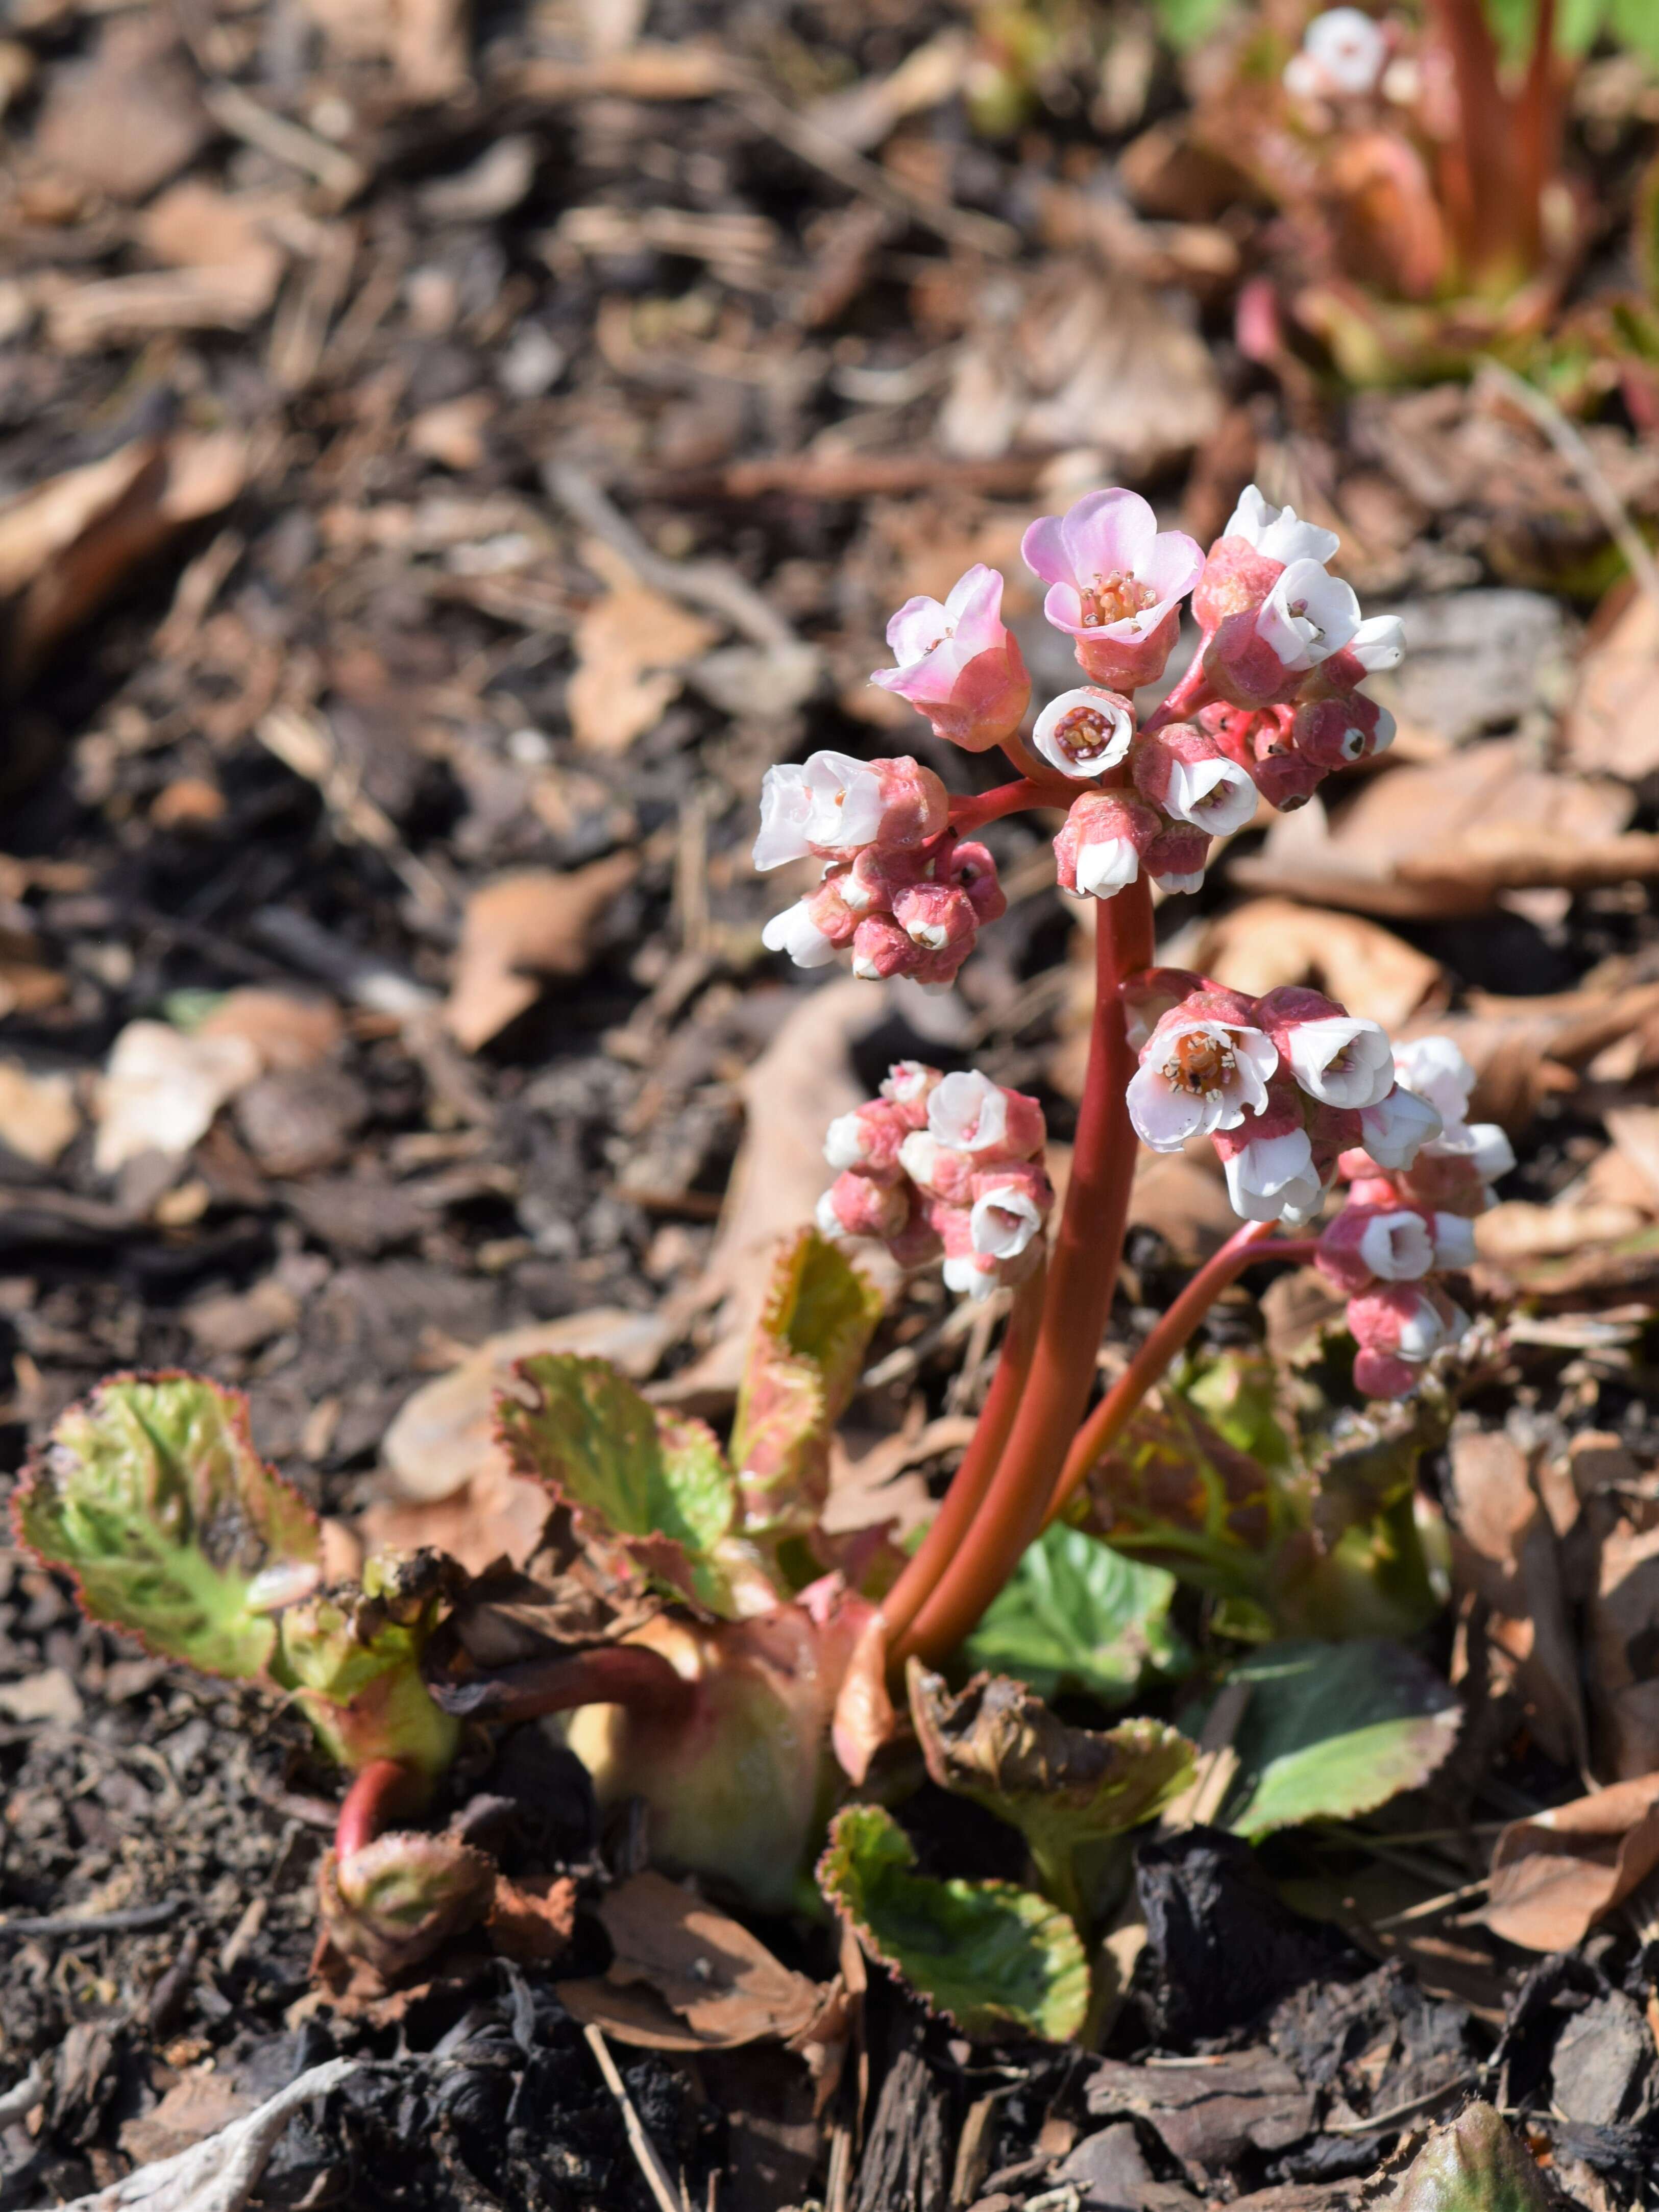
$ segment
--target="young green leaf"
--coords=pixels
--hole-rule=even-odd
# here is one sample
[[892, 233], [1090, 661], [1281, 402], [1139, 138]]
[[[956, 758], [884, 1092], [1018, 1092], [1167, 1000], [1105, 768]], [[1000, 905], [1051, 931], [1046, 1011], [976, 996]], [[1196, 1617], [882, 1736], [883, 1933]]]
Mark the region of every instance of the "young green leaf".
[[1021, 2033], [1063, 2041], [1079, 2033], [1087, 2012], [1090, 1984], [1083, 1945], [1073, 1921], [1042, 1898], [1008, 1882], [931, 1879], [916, 1874], [913, 1846], [891, 1814], [881, 1807], [856, 1804], [837, 1814], [817, 1872], [819, 1887], [869, 1953], [967, 2035], [988, 2039]]
[[1346, 1819], [1375, 1808], [1402, 1791], [1420, 1786], [1449, 1753], [1462, 1717], [1455, 1693], [1429, 1666], [1402, 1645], [1379, 1639], [1342, 1643], [1285, 1642], [1270, 1645], [1234, 1665], [1229, 1680], [1249, 1685], [1250, 1694], [1231, 1746], [1240, 1762], [1237, 1783], [1223, 1810], [1220, 1824], [1252, 1840], [1284, 1827], [1317, 1818]]
[[1133, 1719], [1103, 1733], [1066, 1725], [1024, 1686], [1005, 1676], [976, 1675], [957, 1696], [949, 1693], [943, 1678], [912, 1658], [907, 1669], [910, 1709], [930, 1777], [939, 1786], [969, 1797], [1024, 1833], [1045, 1893], [1081, 1923], [1089, 1918], [1085, 1883], [1076, 1863], [1079, 1850], [1119, 1835], [1157, 1814], [1192, 1777], [1194, 1747], [1176, 1730], [1153, 1719]]
[[1435, 2130], [1379, 2212], [1546, 2212], [1557, 2201], [1546, 2186], [1532, 2158], [1492, 2106], [1479, 2101], [1470, 2104], [1453, 2122]]
[[353, 1771], [376, 1759], [391, 1759], [432, 1777], [447, 1768], [459, 1742], [461, 1723], [436, 1705], [422, 1678], [420, 1662], [441, 1598], [445, 1570], [441, 1554], [426, 1551], [373, 1558], [366, 1565], [362, 1586], [336, 1589], [289, 1608], [281, 1618], [281, 1646], [271, 1671], [294, 1692], [326, 1753]]
[[506, 1394], [497, 1401], [498, 1433], [517, 1473], [541, 1481], [571, 1510], [586, 1537], [601, 1549], [617, 1550], [659, 1586], [720, 1617], [732, 1618], [773, 1601], [776, 1595], [752, 1552], [732, 1535], [737, 1492], [716, 1441], [702, 1423], [653, 1408], [631, 1383], [605, 1361], [548, 1353], [518, 1364], [514, 1375], [534, 1394], [532, 1403]]
[[740, 1385], [731, 1442], [744, 1528], [773, 1537], [810, 1530], [827, 1495], [830, 1433], [848, 1401], [883, 1304], [880, 1294], [831, 1242], [807, 1228], [778, 1255]]
[[1063, 1686], [1083, 1688], [1110, 1705], [1127, 1701], [1147, 1679], [1179, 1677], [1190, 1668], [1193, 1655], [1168, 1617], [1176, 1581], [1168, 1571], [1127, 1557], [1092, 1535], [1056, 1522], [1027, 1550], [1012, 1577], [988, 1608], [963, 1648], [973, 1667], [1012, 1674], [1046, 1697]]
[[394, 1831], [378, 1837], [343, 1863], [330, 1850], [319, 1869], [319, 1897], [323, 1922], [331, 1942], [344, 1957], [364, 1960], [386, 1977], [398, 1973], [427, 1956], [448, 1936], [476, 1923], [488, 1911], [494, 1895], [495, 1868], [485, 1854], [445, 1836]]
[[179, 1372], [112, 1377], [59, 1417], [43, 1451], [26, 1472], [13, 1504], [18, 1540], [46, 1563], [72, 1573], [88, 1614], [137, 1635], [153, 1651], [222, 1676], [249, 1680], [267, 1673], [277, 1644], [274, 1607], [316, 1587], [320, 1574], [319, 1525], [308, 1505], [254, 1452], [244, 1398], [204, 1379]]
[[1260, 1593], [1269, 1559], [1291, 1516], [1285, 1486], [1265, 1465], [1231, 1443], [1176, 1391], [1167, 1389], [1146, 1401], [1089, 1479], [1091, 1528], [1118, 1549], [1172, 1569], [1184, 1580], [1218, 1596], [1251, 1596]]

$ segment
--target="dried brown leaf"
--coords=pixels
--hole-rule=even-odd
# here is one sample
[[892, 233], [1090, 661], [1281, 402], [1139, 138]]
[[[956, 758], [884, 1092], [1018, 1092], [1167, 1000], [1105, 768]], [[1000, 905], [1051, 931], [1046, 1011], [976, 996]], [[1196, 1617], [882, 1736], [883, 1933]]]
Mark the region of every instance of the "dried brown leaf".
[[1570, 1951], [1598, 1920], [1629, 1896], [1659, 1862], [1659, 1772], [1626, 1780], [1505, 1827], [1493, 1854], [1488, 1902], [1480, 1917], [1493, 1932], [1524, 1948], [1541, 1952]]
[[1375, 1020], [1394, 1032], [1428, 1004], [1444, 1004], [1448, 986], [1441, 964], [1367, 919], [1276, 898], [1248, 901], [1205, 927], [1192, 959], [1194, 968], [1234, 988], [1257, 996], [1284, 985], [1310, 985], [1325, 991], [1358, 1016]]
[[73, 1079], [66, 1074], [35, 1074], [15, 1060], [0, 1060], [0, 1146], [38, 1167], [51, 1167], [73, 1139], [80, 1126], [80, 1115], [75, 1103]]
[[633, 879], [640, 866], [635, 854], [620, 852], [568, 874], [544, 869], [526, 870], [499, 878], [474, 891], [467, 903], [445, 1013], [446, 1025], [464, 1048], [475, 1052], [539, 998], [544, 977], [579, 976], [590, 963], [593, 930], [606, 908]]
[[584, 559], [607, 580], [608, 591], [580, 617], [573, 637], [577, 662], [566, 696], [573, 734], [579, 746], [599, 752], [620, 753], [655, 725], [682, 689], [684, 665], [708, 650], [720, 634], [714, 625], [641, 582], [619, 555], [597, 540], [584, 545]]
[[1637, 589], [1604, 634], [1584, 655], [1562, 738], [1563, 763], [1581, 772], [1607, 774], [1635, 783], [1659, 768], [1659, 607], [1649, 593]]
[[576, 1885], [568, 1875], [530, 1875], [511, 1881], [498, 1872], [484, 1931], [494, 1950], [522, 1965], [544, 1965], [563, 1955], [574, 1930], [577, 1898]]
[[115, 199], [140, 201], [185, 167], [210, 136], [211, 126], [196, 93], [194, 78], [170, 16], [145, 10], [106, 21], [93, 58], [54, 70], [33, 135], [33, 152], [52, 167]]

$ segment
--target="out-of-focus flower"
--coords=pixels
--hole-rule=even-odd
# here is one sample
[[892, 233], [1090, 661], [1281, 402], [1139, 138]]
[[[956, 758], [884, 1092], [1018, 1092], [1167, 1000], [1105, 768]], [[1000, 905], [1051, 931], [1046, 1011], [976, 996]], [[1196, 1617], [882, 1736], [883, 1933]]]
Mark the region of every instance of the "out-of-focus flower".
[[1001, 620], [1004, 578], [990, 568], [976, 563], [960, 578], [943, 603], [921, 596], [911, 599], [889, 622], [886, 635], [899, 665], [874, 672], [870, 682], [904, 698], [927, 717], [937, 734], [970, 750], [985, 750], [1006, 739], [1018, 729], [1030, 702], [1030, 682], [1017, 641]]
[[1361, 1110], [1364, 1149], [1377, 1166], [1389, 1170], [1409, 1169], [1425, 1142], [1439, 1134], [1443, 1121], [1434, 1105], [1400, 1082], [1376, 1103]]
[[1119, 764], [1127, 755], [1134, 733], [1134, 717], [1128, 702], [1115, 692], [1092, 687], [1079, 687], [1060, 694], [1046, 707], [1037, 719], [1031, 740], [1035, 750], [1062, 775], [1078, 780], [1096, 778]]
[[1134, 491], [1115, 489], [1085, 495], [1061, 517], [1041, 517], [1025, 532], [1021, 550], [1029, 567], [1049, 586], [1043, 606], [1048, 621], [1073, 636], [1079, 661], [1092, 681], [1127, 691], [1161, 675], [1178, 628], [1180, 602], [1199, 578], [1204, 557], [1195, 541], [1181, 532], [1159, 532], [1152, 507]]
[[1307, 25], [1301, 50], [1286, 66], [1283, 77], [1286, 89], [1298, 98], [1326, 99], [1364, 97], [1377, 89], [1389, 60], [1389, 42], [1383, 27], [1358, 8], [1345, 6], [1322, 12]]

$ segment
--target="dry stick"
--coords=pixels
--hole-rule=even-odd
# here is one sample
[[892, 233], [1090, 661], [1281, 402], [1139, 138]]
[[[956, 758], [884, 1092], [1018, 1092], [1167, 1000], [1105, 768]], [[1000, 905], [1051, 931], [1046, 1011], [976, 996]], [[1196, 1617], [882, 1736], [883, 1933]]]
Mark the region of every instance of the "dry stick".
[[1482, 362], [1482, 372], [1528, 414], [1574, 474], [1621, 554], [1635, 580], [1654, 605], [1659, 609], [1659, 565], [1580, 432], [1547, 395], [1496, 359], [1486, 356]]
[[1009, 1434], [1027, 1378], [1043, 1309], [1044, 1277], [1041, 1270], [1018, 1288], [995, 1373], [972, 1439], [921, 1546], [905, 1568], [881, 1607], [891, 1643], [908, 1630], [963, 1541], [983, 1502]]
[[583, 2031], [608, 2087], [620, 2107], [630, 2146], [660, 2212], [689, 2212], [684, 2198], [672, 2179], [639, 2117], [602, 2032], [597, 2025], [590, 2024]]
[[1075, 1437], [1056, 1484], [1043, 1526], [1050, 1524], [1123, 1429], [1149, 1389], [1194, 1332], [1218, 1297], [1254, 1259], [1304, 1259], [1312, 1252], [1311, 1241], [1297, 1240], [1264, 1249], [1277, 1224], [1249, 1222], [1235, 1233], [1191, 1279], [1142, 1343], [1127, 1367]]
[[1134, 1067], [1117, 991], [1123, 978], [1152, 963], [1154, 946], [1150, 888], [1144, 878], [1103, 904], [1096, 933], [1097, 994], [1085, 1080], [1066, 1202], [1051, 1257], [1042, 1325], [1009, 1439], [972, 1531], [894, 1655], [933, 1660], [956, 1647], [1001, 1589], [1041, 1527], [1060, 1463], [1085, 1410], [1121, 1258], [1137, 1149], [1125, 1097]]

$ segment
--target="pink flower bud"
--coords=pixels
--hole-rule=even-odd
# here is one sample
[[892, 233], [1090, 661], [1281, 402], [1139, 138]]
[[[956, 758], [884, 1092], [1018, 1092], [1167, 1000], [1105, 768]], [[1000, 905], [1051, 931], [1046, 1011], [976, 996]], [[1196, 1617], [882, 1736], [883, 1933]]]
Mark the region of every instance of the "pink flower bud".
[[837, 878], [845, 903], [858, 916], [890, 912], [894, 899], [908, 886], [926, 878], [929, 857], [922, 851], [870, 844], [860, 850], [843, 875]]
[[1434, 1211], [1474, 1219], [1489, 1209], [1493, 1197], [1476, 1161], [1464, 1154], [1436, 1152], [1427, 1146], [1419, 1152], [1410, 1169], [1403, 1172], [1399, 1180], [1413, 1201]]
[[1212, 546], [1193, 599], [1194, 612], [1206, 632], [1236, 613], [1260, 606], [1288, 563], [1304, 558], [1323, 563], [1336, 552], [1340, 542], [1335, 533], [1298, 519], [1292, 507], [1273, 508], [1254, 483], [1246, 487], [1222, 537]]
[[1346, 1313], [1349, 1328], [1362, 1348], [1389, 1353], [1413, 1364], [1425, 1361], [1449, 1338], [1449, 1317], [1457, 1310], [1414, 1282], [1393, 1282], [1380, 1285], [1351, 1298]]
[[[1291, 729], [1291, 744], [1304, 758], [1328, 770], [1352, 763], [1383, 749], [1393, 735], [1393, 717], [1362, 693], [1353, 692], [1346, 696], [1305, 702], [1297, 708]], [[1386, 724], [1388, 736], [1378, 738]]]
[[1210, 836], [1224, 835], [1247, 826], [1256, 811], [1257, 793], [1250, 775], [1223, 753], [1214, 739], [1194, 724], [1176, 724], [1135, 744], [1131, 769], [1139, 791], [1176, 820], [1202, 830]]
[[978, 921], [975, 908], [965, 892], [950, 884], [924, 882], [902, 890], [893, 903], [893, 917], [915, 945], [931, 954], [955, 953], [957, 966], [972, 948], [977, 936]]
[[1060, 694], [1047, 705], [1036, 720], [1032, 738], [1033, 749], [1064, 775], [1079, 780], [1097, 777], [1115, 766], [1127, 756], [1134, 734], [1134, 717], [1129, 702], [1114, 691], [1082, 686]]
[[803, 902], [813, 925], [836, 949], [851, 944], [860, 917], [847, 902], [844, 893], [848, 874], [845, 872], [830, 874]]
[[880, 1087], [881, 1097], [895, 1107], [908, 1130], [926, 1127], [928, 1098], [943, 1079], [941, 1071], [912, 1060], [893, 1064]]
[[1393, 1048], [1378, 1024], [1348, 1015], [1339, 1003], [1314, 990], [1283, 986], [1267, 994], [1258, 1003], [1257, 1021], [1272, 1038], [1303, 1090], [1328, 1106], [1357, 1110], [1376, 1105], [1395, 1089]]
[[949, 819], [949, 794], [939, 775], [909, 756], [880, 758], [869, 764], [880, 787], [883, 812], [876, 843], [903, 850], [922, 845], [945, 829]]
[[1381, 1100], [1362, 1111], [1363, 1141], [1367, 1152], [1378, 1167], [1392, 1171], [1411, 1167], [1423, 1145], [1442, 1134], [1443, 1123], [1440, 1113], [1428, 1099], [1398, 1082]]
[[884, 980], [894, 975], [914, 974], [924, 955], [890, 914], [866, 915], [859, 923], [853, 941], [853, 973], [866, 980]]
[[931, 1094], [928, 1104], [928, 1131], [939, 1143], [975, 1156], [980, 1166], [1035, 1157], [1043, 1149], [1047, 1130], [1041, 1105], [1034, 1097], [997, 1085], [976, 1070], [948, 1073]]
[[1243, 708], [1219, 701], [1201, 709], [1196, 718], [1198, 724], [1227, 757], [1253, 773], [1258, 759], [1276, 746], [1279, 738], [1278, 714], [1285, 710], [1259, 710]]
[[1257, 789], [1267, 804], [1281, 813], [1293, 811], [1305, 805], [1325, 779], [1327, 769], [1291, 751], [1278, 751], [1263, 756], [1252, 763], [1250, 772]]
[[1142, 857], [1160, 833], [1160, 819], [1152, 811], [1115, 792], [1086, 793], [1075, 800], [1054, 842], [1059, 887], [1072, 895], [1108, 898], [1138, 878]]
[[954, 1206], [966, 1206], [971, 1203], [974, 1178], [981, 1170], [979, 1164], [970, 1154], [943, 1144], [926, 1130], [909, 1133], [900, 1152], [902, 1170], [929, 1200]]
[[1019, 1258], [1039, 1235], [1053, 1204], [1054, 1192], [1042, 1170], [1028, 1166], [988, 1171], [975, 1177], [969, 1222], [970, 1241], [976, 1254], [1000, 1261]]
[[[1303, 678], [1296, 693], [1299, 700], [1310, 701], [1350, 694], [1370, 674], [1395, 668], [1403, 658], [1406, 648], [1403, 623], [1398, 617], [1370, 617], [1360, 622], [1347, 643], [1317, 662]], [[1394, 726], [1390, 717], [1386, 734], [1372, 748], [1380, 752], [1393, 740]]]
[[[1206, 979], [1191, 971], [1169, 967], [1153, 967], [1127, 976], [1118, 988], [1130, 1048], [1139, 1053], [1163, 1016], [1194, 994], [1205, 988]], [[1243, 1018], [1253, 1024], [1253, 1007], [1249, 1007]]]
[[1028, 566], [1050, 586], [1043, 603], [1046, 619], [1073, 637], [1079, 660], [1092, 681], [1127, 691], [1161, 673], [1177, 631], [1179, 604], [1199, 576], [1204, 557], [1195, 542], [1180, 532], [1158, 532], [1153, 510], [1134, 492], [1115, 489], [1085, 495], [1062, 517], [1044, 517], [1030, 525], [1021, 548]]
[[1017, 641], [1002, 622], [1003, 577], [983, 564], [975, 564], [957, 581], [943, 604], [925, 597], [912, 598], [890, 620], [886, 638], [898, 661], [897, 668], [872, 674], [872, 683], [906, 699], [927, 718], [939, 736], [973, 751], [986, 750], [1018, 730], [1030, 702], [1030, 682]]
[[965, 892], [981, 926], [1000, 920], [1007, 911], [1007, 900], [1000, 887], [994, 857], [985, 845], [974, 840], [957, 843], [941, 865], [947, 879]]
[[1255, 611], [1248, 607], [1226, 615], [1210, 635], [1203, 651], [1202, 669], [1207, 685], [1223, 699], [1238, 708], [1259, 710], [1289, 697], [1297, 686], [1297, 674], [1288, 669], [1272, 641], [1258, 633]]
[[903, 1229], [910, 1212], [910, 1195], [902, 1182], [887, 1183], [854, 1170], [842, 1172], [818, 1201], [816, 1219], [820, 1233], [829, 1236], [866, 1237], [884, 1240]]
[[1212, 838], [1207, 832], [1183, 822], [1164, 829], [1142, 855], [1146, 872], [1161, 889], [1171, 894], [1194, 891], [1200, 887]]
[[1366, 1398], [1382, 1401], [1398, 1401], [1409, 1396], [1420, 1382], [1420, 1370], [1389, 1353], [1364, 1346], [1358, 1351], [1352, 1369], [1355, 1389]]
[[1415, 1281], [1428, 1273], [1435, 1263], [1435, 1242], [1430, 1224], [1420, 1212], [1408, 1208], [1368, 1207], [1350, 1204], [1326, 1227], [1320, 1239], [1315, 1263], [1320, 1273], [1337, 1288], [1350, 1292], [1364, 1291], [1373, 1280], [1389, 1282]]
[[840, 1171], [856, 1170], [891, 1181], [900, 1174], [899, 1150], [911, 1126], [902, 1109], [884, 1097], [868, 1102], [832, 1121], [826, 1133], [823, 1149], [827, 1163]]

